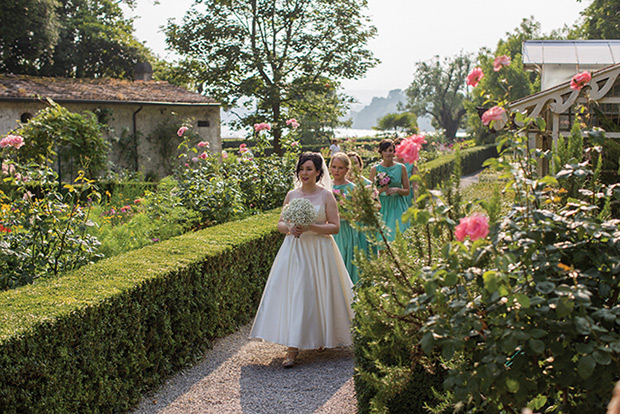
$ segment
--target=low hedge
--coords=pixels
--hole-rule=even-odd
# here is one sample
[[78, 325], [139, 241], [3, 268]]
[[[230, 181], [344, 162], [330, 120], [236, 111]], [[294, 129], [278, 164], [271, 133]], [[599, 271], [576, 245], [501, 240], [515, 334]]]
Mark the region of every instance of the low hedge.
[[[428, 188], [434, 188], [444, 181], [448, 180], [454, 171], [454, 162], [456, 158], [455, 152], [450, 154], [445, 155], [423, 164], [420, 167], [426, 171], [426, 184]], [[492, 145], [480, 146], [465, 149], [460, 151], [461, 161], [461, 169], [464, 176], [475, 172], [483, 168], [483, 163], [486, 159], [497, 157], [497, 148], [493, 143]]]
[[84, 267], [59, 277], [39, 281], [35, 284], [0, 293], [0, 413], [118, 412], [129, 409], [139, 401], [142, 394], [157, 387], [168, 375], [196, 360], [215, 338], [231, 332], [241, 324], [247, 323], [254, 315], [271, 265], [283, 238], [276, 230], [277, 212], [270, 212], [240, 221], [228, 223], [181, 236]]

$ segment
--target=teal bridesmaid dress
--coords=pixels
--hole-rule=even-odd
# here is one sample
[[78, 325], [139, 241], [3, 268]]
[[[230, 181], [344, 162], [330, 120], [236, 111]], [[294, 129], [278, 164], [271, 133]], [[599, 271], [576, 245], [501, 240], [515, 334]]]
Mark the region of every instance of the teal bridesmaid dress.
[[[351, 280], [354, 285], [359, 280], [357, 267], [353, 263], [355, 251], [355, 247], [359, 246], [360, 238], [360, 232], [352, 227], [347, 220], [340, 219], [340, 229], [338, 233], [333, 236], [343, 259]], [[333, 185], [333, 189], [341, 192], [345, 197], [349, 195], [351, 191], [356, 185], [352, 183], [348, 183], [341, 185]]]
[[[394, 241], [397, 227], [402, 234], [408, 227], [408, 224], [402, 222], [401, 218], [403, 214], [409, 207], [407, 197], [399, 194], [395, 194], [390, 196], [386, 195], [385, 192], [381, 192], [379, 198], [381, 205], [380, 212], [386, 225], [389, 229], [387, 236], [388, 241]], [[402, 172], [403, 164], [397, 163], [390, 167], [381, 166], [380, 164], [376, 165], [376, 172], [386, 172], [391, 178], [388, 187], [402, 187]]]
[[[414, 164], [408, 163], [403, 163], [406, 169], [407, 173], [407, 178], [410, 179], [413, 174]], [[407, 202], [407, 205], [410, 206], [412, 205], [412, 202], [414, 194], [412, 189], [411, 188], [411, 181], [410, 184], [410, 191], [409, 195], [405, 197]]]

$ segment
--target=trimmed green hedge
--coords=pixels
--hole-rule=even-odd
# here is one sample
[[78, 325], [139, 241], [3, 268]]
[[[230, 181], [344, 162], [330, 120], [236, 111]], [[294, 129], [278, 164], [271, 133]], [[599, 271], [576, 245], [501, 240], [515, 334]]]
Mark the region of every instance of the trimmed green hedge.
[[35, 284], [0, 293], [0, 413], [118, 412], [129, 409], [139, 401], [142, 394], [157, 387], [168, 375], [196, 360], [214, 339], [230, 332], [253, 318], [273, 260], [283, 238], [276, 230], [277, 212], [269, 212], [240, 221], [228, 223], [178, 237], [87, 266], [62, 276], [39, 281]]
[[[454, 170], [454, 163], [456, 156], [453, 154], [445, 155], [421, 165], [420, 168], [426, 170], [426, 184], [428, 188], [436, 188], [440, 183], [449, 179]], [[473, 147], [460, 151], [461, 157], [461, 167], [463, 175], [471, 174], [483, 168], [482, 164], [487, 159], [497, 157], [497, 149], [494, 143], [491, 145]]]

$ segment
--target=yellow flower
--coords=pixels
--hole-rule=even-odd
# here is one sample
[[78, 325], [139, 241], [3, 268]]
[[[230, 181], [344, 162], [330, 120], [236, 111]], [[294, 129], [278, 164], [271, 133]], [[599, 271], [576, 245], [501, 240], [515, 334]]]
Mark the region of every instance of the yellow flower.
[[572, 270], [572, 267], [564, 264], [563, 263], [559, 263], [558, 266], [560, 269], [565, 271], [568, 272]]

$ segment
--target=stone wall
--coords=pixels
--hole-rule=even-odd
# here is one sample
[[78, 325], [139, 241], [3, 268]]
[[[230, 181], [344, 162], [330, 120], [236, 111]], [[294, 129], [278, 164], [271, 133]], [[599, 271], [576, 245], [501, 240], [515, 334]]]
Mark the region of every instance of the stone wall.
[[[177, 148], [182, 139], [177, 136], [176, 132], [181, 125], [187, 125], [191, 127], [188, 133], [192, 138], [192, 144], [202, 141], [209, 142], [211, 151], [221, 151], [220, 114], [220, 105], [124, 104], [86, 103], [59, 103], [74, 113], [88, 110], [96, 113], [108, 127], [104, 132], [104, 136], [111, 145], [110, 160], [116, 173], [125, 170], [142, 172], [145, 177], [157, 179], [169, 174], [178, 154]], [[47, 105], [43, 102], [0, 102], [0, 137], [17, 128], [21, 120], [34, 115]], [[136, 132], [137, 141], [134, 137], [134, 128]]]

